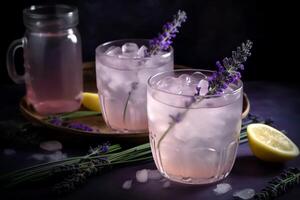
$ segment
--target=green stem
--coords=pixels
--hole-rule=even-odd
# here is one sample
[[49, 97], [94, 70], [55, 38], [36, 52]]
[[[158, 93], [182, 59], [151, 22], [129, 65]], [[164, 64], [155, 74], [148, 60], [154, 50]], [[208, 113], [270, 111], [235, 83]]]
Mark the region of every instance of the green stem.
[[[158, 151], [160, 164], [163, 169], [163, 164], [161, 158], [161, 154], [160, 147], [161, 143], [166, 136], [173, 128], [177, 123], [178, 122], [173, 121], [172, 122], [168, 128], [162, 135], [158, 141], [157, 145], [157, 149]], [[199, 98], [195, 101], [191, 101], [188, 105], [186, 109], [181, 113], [180, 112], [181, 120], [183, 120], [186, 115], [190, 109], [190, 108], [194, 103], [198, 103], [200, 102], [205, 98], [201, 96], [200, 98]]]
[[123, 123], [125, 124], [126, 115], [127, 109], [131, 94], [132, 94], [132, 89], [128, 94], [125, 105], [123, 113]]

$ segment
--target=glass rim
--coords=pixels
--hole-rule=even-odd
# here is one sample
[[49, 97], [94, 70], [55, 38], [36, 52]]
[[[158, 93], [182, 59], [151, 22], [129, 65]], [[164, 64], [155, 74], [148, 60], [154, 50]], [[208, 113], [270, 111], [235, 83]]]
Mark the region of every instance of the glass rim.
[[[207, 72], [212, 73], [217, 71], [202, 69], [188, 68], [190, 69], [177, 69], [170, 71], [166, 71], [155, 74], [149, 77], [148, 81], [147, 82], [147, 86], [153, 90], [161, 92], [172, 95], [183, 97], [194, 97], [194, 95], [192, 95], [178, 94], [166, 91], [161, 89], [155, 88], [151, 82], [152, 79], [158, 76], [160, 76], [164, 74], [175, 72], [192, 72], [190, 71], [199, 72]], [[234, 90], [225, 92], [221, 94], [216, 94], [200, 96], [201, 97], [206, 99], [209, 98], [213, 98], [222, 97], [226, 95], [232, 95], [236, 94], [242, 90], [243, 86], [243, 82], [239, 79], [238, 80], [238, 87], [235, 89]]]
[[[75, 15], [78, 15], [78, 11], [77, 7], [69, 5], [61, 4], [56, 4], [54, 5], [33, 5], [24, 9], [23, 12], [24, 15], [34, 19], [47, 19], [50, 17], [62, 18], [65, 17], [71, 17]], [[67, 10], [64, 12], [60, 11], [62, 12], [44, 13], [34, 13], [34, 11], [37, 11], [42, 9], [46, 9], [47, 8], [54, 8], [52, 9], [58, 8], [65, 9]]]
[[[97, 46], [95, 52], [96, 50], [96, 55], [99, 55], [104, 56], [109, 58], [113, 58], [121, 60], [149, 60], [153, 58], [151, 57], [141, 57], [143, 58], [135, 57], [117, 57], [113, 55], [108, 55], [103, 52], [99, 52], [100, 50], [101, 49], [108, 45], [112, 45], [111, 44], [120, 42], [120, 43], [124, 41], [124, 43], [127, 41], [132, 41], [130, 42], [139, 41], [143, 41], [145, 42], [150, 40], [151, 39], [139, 38], [141, 39], [133, 38], [126, 38], [124, 39], [120, 39], [108, 41], [101, 44]], [[160, 57], [169, 57], [173, 55], [174, 54], [174, 50], [172, 46], [170, 46], [170, 50], [165, 52], [164, 54], [160, 55]]]

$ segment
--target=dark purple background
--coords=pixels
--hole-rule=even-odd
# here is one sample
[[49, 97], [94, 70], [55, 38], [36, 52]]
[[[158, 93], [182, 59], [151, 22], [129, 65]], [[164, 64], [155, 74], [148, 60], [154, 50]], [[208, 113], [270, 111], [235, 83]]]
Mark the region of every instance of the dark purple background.
[[[94, 60], [94, 51], [96, 46], [106, 41], [124, 38], [151, 38], [157, 35], [164, 23], [172, 19], [172, 15], [176, 13], [179, 8], [187, 11], [188, 19], [174, 43], [175, 53], [175, 63], [197, 68], [206, 68], [215, 69], [214, 62], [226, 56], [230, 56], [232, 50], [243, 41], [250, 39], [254, 41], [253, 57], [248, 61], [243, 80], [254, 80], [299, 81], [297, 73], [293, 73], [299, 66], [296, 53], [297, 49], [296, 43], [297, 39], [296, 26], [297, 12], [294, 11], [297, 7], [287, 2], [277, 1], [239, 0], [121, 0], [24, 0], [10, 0], [1, 6], [2, 11], [0, 15], [1, 24], [0, 59], [0, 83], [13, 83], [8, 79], [5, 64], [5, 54], [9, 43], [15, 39], [22, 37], [24, 30], [22, 19], [22, 9], [33, 4], [64, 3], [75, 5], [79, 8], [80, 22], [79, 29], [82, 36], [84, 62]], [[21, 69], [21, 63], [17, 63]]]

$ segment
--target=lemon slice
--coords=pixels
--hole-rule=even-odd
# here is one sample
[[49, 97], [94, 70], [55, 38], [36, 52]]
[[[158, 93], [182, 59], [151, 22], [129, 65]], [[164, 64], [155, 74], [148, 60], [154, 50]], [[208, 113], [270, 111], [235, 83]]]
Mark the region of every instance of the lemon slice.
[[84, 92], [83, 95], [82, 103], [84, 107], [85, 107], [90, 110], [94, 111], [101, 112], [101, 108], [99, 98], [97, 93]]
[[248, 139], [250, 147], [254, 155], [259, 158], [266, 161], [278, 162], [282, 161], [291, 160], [299, 155], [299, 150], [297, 146], [284, 134], [278, 130], [270, 126], [263, 124], [250, 124], [247, 128]]

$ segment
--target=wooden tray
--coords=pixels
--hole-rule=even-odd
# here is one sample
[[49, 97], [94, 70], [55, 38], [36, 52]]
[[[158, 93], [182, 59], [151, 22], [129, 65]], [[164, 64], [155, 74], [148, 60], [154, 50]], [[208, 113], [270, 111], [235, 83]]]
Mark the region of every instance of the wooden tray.
[[[130, 138], [139, 139], [148, 139], [148, 132], [140, 133], [123, 133], [117, 132], [107, 127], [103, 118], [102, 115], [98, 116], [83, 117], [69, 121], [74, 122], [79, 122], [87, 125], [93, 127], [94, 131], [86, 131], [74, 129], [69, 128], [61, 126], [56, 126], [46, 121], [46, 117], [41, 115], [34, 111], [33, 107], [26, 102], [25, 97], [23, 97], [20, 102], [19, 106], [22, 113], [25, 117], [31, 121], [49, 128], [67, 133], [73, 134], [77, 134], [85, 136], [96, 136], [108, 138], [127, 139], [132, 139]], [[94, 62], [84, 63], [84, 91], [89, 92], [97, 92], [95, 71]], [[244, 94], [242, 118], [245, 118], [249, 112], [250, 108], [250, 104], [246, 94]], [[187, 67], [177, 65], [175, 68], [185, 68]], [[87, 110], [82, 107], [81, 110]]]

